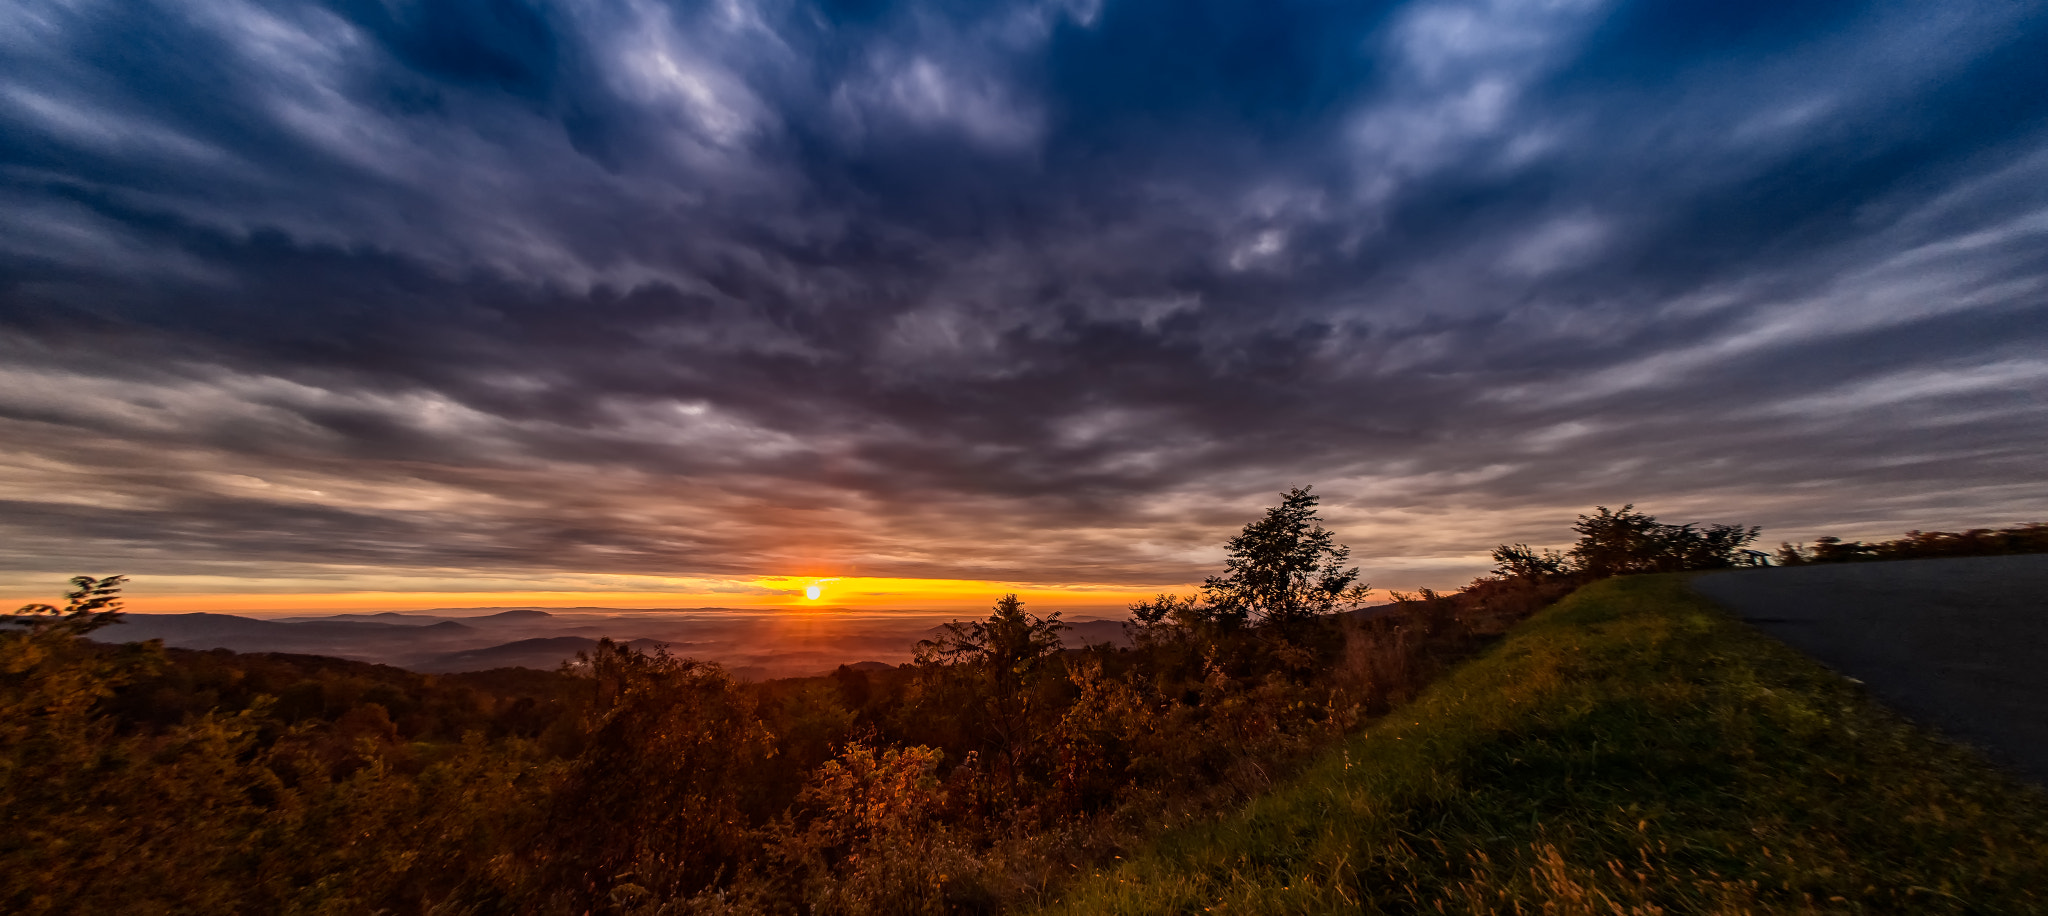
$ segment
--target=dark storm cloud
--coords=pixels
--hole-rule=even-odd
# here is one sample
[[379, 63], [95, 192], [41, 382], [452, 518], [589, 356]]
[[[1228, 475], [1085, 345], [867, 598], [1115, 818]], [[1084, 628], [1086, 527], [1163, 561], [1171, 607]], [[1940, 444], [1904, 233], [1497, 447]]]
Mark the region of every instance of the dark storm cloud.
[[1289, 484], [1316, 481], [1358, 552], [1428, 579], [1507, 539], [1558, 539], [1573, 510], [1631, 500], [1666, 516], [1761, 522], [1783, 536], [2028, 520], [2048, 512], [2038, 467], [2048, 395], [2048, 18], [2039, 4], [1604, 4], [1595, 2], [858, 4], [479, 3], [15, 4], [0, 18], [0, 489], [12, 568], [39, 573], [107, 563], [158, 574], [327, 566], [729, 575], [787, 570], [1143, 582], [1197, 577], [1218, 537]]

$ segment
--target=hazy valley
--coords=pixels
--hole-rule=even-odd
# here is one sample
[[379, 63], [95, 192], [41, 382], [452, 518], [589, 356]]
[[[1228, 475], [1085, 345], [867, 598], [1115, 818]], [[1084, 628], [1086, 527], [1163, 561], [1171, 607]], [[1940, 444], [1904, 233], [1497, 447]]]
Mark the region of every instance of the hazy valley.
[[[890, 666], [910, 661], [915, 642], [933, 636], [941, 624], [965, 615], [955, 613], [821, 608], [794, 612], [776, 609], [465, 608], [265, 618], [213, 613], [128, 614], [121, 623], [94, 635], [109, 643], [160, 640], [169, 648], [320, 655], [389, 665], [423, 673], [451, 673], [509, 667], [553, 669], [608, 637], [648, 652], [662, 647], [677, 655], [719, 663], [740, 680], [824, 674], [842, 664], [877, 663]], [[1102, 643], [1129, 646], [1122, 621], [1083, 616], [1072, 620], [1061, 638], [1070, 649]]]

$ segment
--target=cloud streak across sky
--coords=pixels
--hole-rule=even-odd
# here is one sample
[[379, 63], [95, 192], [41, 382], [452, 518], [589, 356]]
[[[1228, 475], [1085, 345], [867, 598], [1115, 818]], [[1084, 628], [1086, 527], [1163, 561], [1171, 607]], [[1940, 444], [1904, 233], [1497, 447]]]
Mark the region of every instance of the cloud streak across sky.
[[956, 3], [111, 2], [19, 0], [0, 12], [0, 590], [36, 596], [71, 571], [118, 571], [201, 590], [658, 590], [662, 581], [749, 583], [763, 576], [911, 577], [1138, 586], [1195, 581], [1218, 562], [1220, 541], [1291, 485], [1316, 483], [1329, 517], [1378, 585], [1457, 585], [1504, 539], [1560, 543], [1575, 511], [1632, 501], [1663, 518], [1761, 523], [1772, 540], [2048, 518], [2048, 95], [2048, 9], [2039, 3], [1182, 2]]

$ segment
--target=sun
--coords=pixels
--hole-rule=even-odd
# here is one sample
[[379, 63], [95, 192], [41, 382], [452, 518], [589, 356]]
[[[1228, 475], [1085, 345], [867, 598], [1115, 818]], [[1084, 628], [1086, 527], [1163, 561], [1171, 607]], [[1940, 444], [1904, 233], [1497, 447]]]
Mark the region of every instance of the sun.
[[831, 583], [839, 581], [837, 577], [816, 579], [810, 581], [802, 590], [807, 601], [817, 601], [822, 596], [825, 586]]

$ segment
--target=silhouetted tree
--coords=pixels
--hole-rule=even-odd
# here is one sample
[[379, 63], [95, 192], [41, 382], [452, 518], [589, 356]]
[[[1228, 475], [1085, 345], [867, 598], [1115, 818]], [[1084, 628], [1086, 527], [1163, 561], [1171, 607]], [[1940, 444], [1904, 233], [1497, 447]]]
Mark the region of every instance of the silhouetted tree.
[[32, 604], [21, 607], [8, 618], [0, 619], [0, 623], [26, 627], [33, 632], [60, 631], [69, 635], [82, 636], [120, 621], [123, 615], [119, 593], [127, 577], [118, 575], [104, 578], [78, 576], [71, 579], [74, 589], [66, 593], [67, 605], [62, 609], [46, 604]]
[[1540, 553], [1526, 544], [1496, 546], [1492, 555], [1495, 562], [1493, 573], [1496, 577], [1507, 579], [1519, 578], [1534, 581], [1543, 581], [1571, 572], [1571, 566], [1567, 557], [1551, 549], [1545, 549]]
[[1723, 568], [1746, 563], [1745, 547], [1759, 535], [1761, 528], [1732, 525], [1667, 525], [1644, 513], [1634, 512], [1632, 503], [1617, 511], [1598, 506], [1594, 515], [1580, 515], [1574, 529], [1582, 536], [1567, 554], [1579, 571], [1596, 578], [1625, 574]]
[[1660, 571], [1716, 569], [1737, 566], [1754, 565], [1763, 554], [1745, 548], [1759, 536], [1761, 528], [1735, 525], [1711, 525], [1700, 526], [1688, 525], [1663, 526], [1662, 554], [1656, 559]]
[[1653, 571], [1652, 559], [1660, 548], [1659, 525], [1649, 514], [1634, 512], [1630, 503], [1617, 512], [1603, 506], [1597, 507], [1593, 515], [1580, 515], [1572, 529], [1580, 534], [1580, 540], [1567, 552], [1576, 566], [1591, 576], [1604, 577], [1627, 573]]
[[1284, 493], [1281, 502], [1226, 543], [1226, 572], [1206, 578], [1199, 603], [1167, 596], [1131, 607], [1141, 624], [1155, 624], [1175, 618], [1212, 624], [1229, 631], [1252, 623], [1288, 625], [1331, 612], [1340, 604], [1361, 602], [1371, 588], [1356, 583], [1359, 568], [1346, 566], [1349, 548], [1334, 541], [1334, 534], [1323, 527], [1316, 509], [1319, 499], [1305, 486]]
[[920, 665], [950, 665], [967, 664], [987, 668], [996, 680], [1013, 685], [1019, 683], [1045, 659], [1060, 648], [1060, 633], [1069, 627], [1059, 620], [1059, 611], [1043, 618], [1023, 611], [1023, 602], [1014, 594], [1006, 594], [996, 603], [990, 616], [984, 620], [967, 622], [956, 621], [943, 625], [940, 633], [915, 645], [916, 656]]
[[[1057, 612], [1042, 618], [1025, 611], [1016, 594], [1006, 594], [997, 602], [989, 618], [979, 621], [947, 623], [936, 636], [915, 644], [916, 663], [926, 671], [932, 700], [949, 705], [958, 703], [981, 712], [979, 723], [964, 723], [970, 732], [984, 731], [983, 746], [1001, 768], [1002, 784], [1014, 803], [1028, 743], [1041, 730], [1034, 727], [1034, 718], [1055, 713], [1032, 700], [1042, 672], [1048, 671], [1060, 648], [1060, 633], [1068, 628]], [[958, 707], [948, 712], [957, 718]]]

